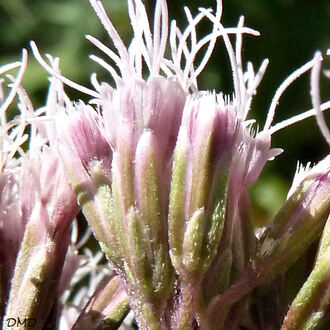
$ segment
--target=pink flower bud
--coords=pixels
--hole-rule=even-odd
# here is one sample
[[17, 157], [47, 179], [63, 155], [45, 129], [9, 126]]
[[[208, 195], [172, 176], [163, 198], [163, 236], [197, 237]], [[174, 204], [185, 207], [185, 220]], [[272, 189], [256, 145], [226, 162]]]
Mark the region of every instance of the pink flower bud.
[[330, 209], [330, 156], [328, 156], [311, 169], [307, 169], [303, 174], [299, 174], [293, 185], [297, 188], [290, 192], [290, 196], [271, 224], [268, 227], [261, 238], [259, 250], [255, 262], [257, 271], [264, 276], [271, 273], [274, 275], [290, 266], [302, 253], [319, 235], [329, 215]]
[[[173, 273], [168, 253], [167, 230], [167, 209], [169, 194], [169, 186], [172, 164], [172, 154], [176, 142], [186, 95], [178, 82], [173, 79], [166, 79], [158, 75], [145, 81], [136, 78], [117, 81], [117, 88], [113, 89], [106, 84], [102, 84], [99, 102], [101, 107], [104, 126], [103, 132], [110, 144], [113, 151], [112, 170], [112, 202], [108, 211], [110, 231], [113, 236], [103, 248], [111, 261], [115, 264], [118, 273], [122, 275], [128, 286], [128, 292], [132, 300], [133, 308], [138, 316], [140, 324], [147, 324], [163, 318], [164, 309], [173, 283]], [[146, 311], [142, 311], [140, 306], [144, 306]], [[158, 300], [157, 305], [151, 302]], [[134, 278], [140, 279], [137, 283]]]
[[89, 301], [76, 322], [71, 329], [85, 329], [89, 328], [91, 329], [108, 326], [111, 327], [119, 326], [129, 311], [129, 299], [125, 292], [125, 287], [119, 276], [113, 276], [108, 278], [101, 283], [94, 294]]
[[79, 209], [74, 193], [65, 176], [63, 167], [53, 151], [44, 145], [42, 151], [36, 150], [32, 147], [27, 158], [22, 162], [22, 174], [20, 182], [20, 196], [23, 218], [27, 223], [17, 259], [6, 311], [6, 317], [32, 317], [37, 319], [40, 326], [45, 322], [56, 295], [56, 290], [69, 243], [70, 226]]
[[3, 173], [0, 173], [0, 253], [0, 276], [1, 280], [0, 287], [1, 287], [0, 294], [0, 313], [4, 314], [4, 307], [8, 297], [10, 282], [13, 275], [15, 265], [17, 256], [25, 228], [26, 220], [22, 218], [21, 205], [19, 195], [19, 178], [20, 172], [19, 163], [15, 162], [18, 167], [7, 170]]
[[89, 188], [93, 191], [93, 186], [98, 185], [95, 181], [95, 176], [99, 169], [101, 169], [104, 180], [110, 182], [110, 173], [112, 154], [110, 147], [99, 130], [100, 119], [92, 108], [81, 103], [76, 106], [74, 111], [62, 112], [57, 114], [56, 123], [58, 134], [59, 151], [64, 163], [71, 182], [75, 189], [79, 190], [79, 186], [82, 186], [84, 190]]
[[[169, 210], [169, 238], [171, 257], [172, 262], [181, 280], [182, 307], [178, 317], [182, 326], [187, 322], [192, 322], [193, 313], [197, 310], [197, 298], [201, 295], [206, 306], [217, 290], [209, 280], [217, 275], [212, 273], [218, 270], [218, 266], [209, 268], [213, 262], [224, 261], [223, 255], [229, 253], [236, 268], [240, 270], [245, 268], [244, 262], [248, 262], [253, 250], [249, 245], [254, 246], [253, 225], [246, 212], [248, 203], [247, 186], [253, 182], [259, 175], [266, 162], [277, 154], [277, 150], [270, 150], [270, 138], [261, 132], [257, 137], [253, 137], [232, 103], [226, 104], [220, 95], [201, 93], [187, 100], [184, 110], [182, 122], [174, 155], [174, 159]], [[225, 273], [230, 271], [232, 264], [225, 260], [227, 269], [222, 269]], [[221, 233], [225, 227], [224, 238]], [[216, 287], [224, 286], [217, 283]]]
[[[195, 271], [199, 272], [213, 260], [220, 240], [221, 232], [213, 243], [214, 236], [211, 235], [213, 222], [217, 217], [214, 212], [223, 212], [218, 207], [218, 202], [222, 203], [223, 209], [226, 199], [226, 190], [233, 147], [235, 146], [235, 138], [239, 129], [239, 123], [230, 107], [218, 103], [215, 95], [199, 95], [188, 100], [185, 106], [182, 123], [174, 155], [174, 164], [172, 180], [169, 225], [170, 245], [174, 264], [185, 273], [188, 269], [184, 270], [185, 266], [180, 264], [186, 259], [182, 243], [187, 240], [186, 234], [193, 230], [189, 225], [190, 220], [201, 218], [203, 223], [204, 233], [198, 230], [201, 236], [199, 240], [202, 246], [198, 257], [200, 261], [194, 261]], [[204, 214], [195, 218], [196, 212], [200, 213]], [[224, 222], [224, 212], [220, 221]], [[205, 251], [206, 247], [212, 251]], [[205, 260], [207, 264], [203, 265]]]
[[66, 173], [77, 195], [78, 201], [92, 227], [94, 234], [100, 242], [106, 246], [110, 244], [111, 238], [115, 234], [110, 231], [108, 220], [108, 215], [107, 198], [110, 198], [111, 171], [112, 151], [108, 143], [102, 134], [101, 129], [101, 119], [91, 107], [83, 104], [79, 104], [73, 109], [69, 109], [66, 113], [62, 112], [57, 115], [56, 120], [56, 124], [58, 131], [57, 147], [66, 169]]
[[104, 120], [104, 134], [108, 139], [114, 151], [119, 151], [120, 145], [124, 145], [131, 150], [135, 150], [139, 139], [144, 130], [149, 130], [154, 133], [159, 144], [159, 154], [163, 156], [166, 163], [171, 156], [176, 140], [177, 134], [181, 120], [182, 112], [185, 100], [185, 94], [179, 84], [173, 79], [167, 79], [160, 76], [156, 77], [152, 77], [147, 81], [135, 79], [131, 80], [121, 80], [116, 90], [105, 84], [102, 84], [100, 97], [99, 101], [101, 106]]

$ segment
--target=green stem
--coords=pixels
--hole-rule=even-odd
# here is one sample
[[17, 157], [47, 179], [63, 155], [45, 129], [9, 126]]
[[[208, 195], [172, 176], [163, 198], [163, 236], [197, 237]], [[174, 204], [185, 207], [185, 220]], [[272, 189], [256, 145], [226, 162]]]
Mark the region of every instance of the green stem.
[[178, 317], [176, 329], [181, 330], [188, 330], [192, 329], [192, 327], [197, 308], [197, 305], [200, 288], [200, 280], [193, 279], [189, 278], [184, 278], [181, 283], [181, 296], [180, 305], [178, 313]]
[[259, 280], [256, 272], [252, 268], [248, 268], [244, 273], [239, 281], [234, 284], [226, 291], [222, 294], [215, 296], [212, 300], [206, 311], [206, 312], [201, 324], [201, 330], [222, 330], [228, 313], [233, 305], [248, 293], [258, 284]]
[[136, 306], [137, 314], [136, 316], [139, 324], [139, 328], [142, 330], [165, 330], [164, 320], [163, 319], [163, 315], [158, 315], [160, 314], [155, 305], [157, 305], [150, 302], [144, 302], [142, 303], [138, 302], [136, 303], [140, 306]]
[[283, 330], [306, 329], [310, 330], [319, 328], [320, 325], [323, 320], [330, 303], [330, 217], [329, 215], [321, 240], [317, 259], [313, 270], [305, 283], [294, 300], [287, 314], [282, 327]]

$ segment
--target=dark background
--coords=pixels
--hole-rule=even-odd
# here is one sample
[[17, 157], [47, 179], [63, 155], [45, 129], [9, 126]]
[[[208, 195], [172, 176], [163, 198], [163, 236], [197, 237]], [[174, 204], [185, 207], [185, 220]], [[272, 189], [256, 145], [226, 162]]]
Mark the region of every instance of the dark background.
[[[278, 86], [289, 74], [312, 58], [315, 51], [320, 50], [324, 53], [330, 46], [330, 0], [246, 0], [223, 0], [224, 8], [222, 22], [225, 26], [235, 26], [240, 15], [245, 15], [245, 24], [261, 32], [261, 37], [246, 36], [243, 45], [243, 62], [252, 61], [256, 70], [264, 58], [269, 58], [270, 64], [252, 105], [251, 118], [256, 118], [262, 128], [272, 98]], [[60, 57], [62, 73], [69, 78], [90, 87], [89, 79], [90, 73], [97, 72], [100, 80], [110, 80], [105, 72], [88, 58], [89, 54], [101, 55], [83, 36], [90, 33], [108, 45], [112, 45], [87, 0], [0, 0], [0, 65], [19, 59], [22, 46], [29, 49], [29, 40], [35, 40], [42, 54], [49, 53]], [[269, 163], [257, 184], [251, 187], [255, 215], [260, 223], [268, 220], [280, 206], [284, 199], [295, 171], [297, 161], [318, 161], [327, 154], [329, 149], [321, 135], [314, 117], [275, 134], [273, 138], [273, 147], [283, 147], [286, 151], [274, 161]], [[231, 93], [233, 89], [229, 61], [220, 39], [212, 58], [206, 69], [200, 77], [199, 84], [200, 89], [213, 89], [227, 93]], [[309, 73], [303, 76], [291, 86], [283, 96], [277, 110], [275, 123], [310, 108]], [[29, 67], [23, 82], [36, 108], [44, 104], [47, 94], [47, 75], [30, 55]], [[104, 0], [103, 2], [113, 23], [126, 43], [130, 41], [131, 32], [125, 0]], [[199, 6], [215, 8], [215, 1], [177, 0], [168, 2], [171, 19], [175, 18], [182, 29], [186, 26], [183, 6], [188, 5], [194, 15]], [[330, 98], [330, 80], [321, 79], [323, 102]], [[88, 100], [83, 95], [67, 89], [68, 94], [74, 99]], [[144, 2], [152, 16], [155, 1], [150, 0]], [[205, 23], [199, 32], [202, 37], [210, 27]], [[324, 68], [330, 68], [330, 59], [325, 57]], [[328, 122], [330, 117], [326, 115]]]

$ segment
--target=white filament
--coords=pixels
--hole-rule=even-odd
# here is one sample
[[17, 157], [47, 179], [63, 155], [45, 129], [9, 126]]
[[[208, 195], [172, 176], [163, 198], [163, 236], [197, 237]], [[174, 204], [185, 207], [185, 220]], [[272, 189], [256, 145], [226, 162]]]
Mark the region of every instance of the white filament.
[[[276, 132], [284, 128], [308, 118], [314, 116], [315, 114], [315, 108], [308, 110], [298, 115], [294, 116], [275, 125], [271, 127], [268, 131], [269, 134], [272, 135]], [[328, 101], [320, 105], [320, 111], [324, 111], [330, 108], [330, 101]]]
[[100, 95], [94, 91], [74, 82], [63, 76], [57, 72], [50, 66], [48, 65], [42, 57], [34, 41], [31, 41], [30, 43], [33, 54], [37, 60], [42, 66], [45, 70], [58, 79], [68, 86], [69, 86], [83, 93], [91, 96], [96, 98]]
[[128, 52], [122, 40], [113, 25], [109, 19], [101, 2], [102, 1], [94, 0], [90, 0], [90, 2], [92, 6], [100, 20], [105, 29], [108, 33], [116, 48], [123, 64], [122, 69], [122, 73], [125, 77], [129, 76], [130, 73], [129, 58]]
[[[22, 59], [20, 63], [20, 68], [16, 78], [14, 82], [11, 86], [11, 90], [8, 96], [3, 103], [0, 108], [1, 120], [1, 126], [4, 127], [6, 126], [7, 122], [6, 116], [6, 112], [9, 106], [12, 102], [22, 81], [27, 65], [28, 56], [27, 52], [24, 48], [22, 51]], [[2, 72], [5, 68], [5, 70], [11, 69], [18, 66], [16, 61], [13, 65], [9, 65], [3, 69], [2, 67]]]
[[320, 108], [321, 101], [320, 98], [319, 82], [320, 78], [321, 65], [322, 61], [322, 57], [320, 52], [316, 52], [315, 56], [314, 57], [314, 65], [312, 69], [311, 76], [311, 91], [312, 103], [315, 110], [315, 114], [317, 122], [322, 134], [329, 145], [330, 147], [330, 132], [326, 124], [324, 117]]
[[[101, 2], [97, 0], [89, 0], [92, 6], [115, 46], [116, 52], [110, 49], [94, 37], [89, 36], [85, 37], [109, 57], [118, 67], [119, 71], [99, 57], [91, 55], [91, 59], [106, 69], [114, 79], [117, 85], [121, 79], [142, 78], [143, 66], [146, 66], [151, 76], [160, 74], [161, 70], [168, 78], [173, 76], [179, 81], [186, 92], [198, 92], [197, 79], [207, 63], [213, 51], [217, 38], [222, 37], [225, 44], [231, 65], [234, 87], [234, 95], [233, 102], [237, 109], [237, 113], [244, 121], [247, 117], [253, 97], [266, 71], [269, 62], [266, 58], [261, 64], [256, 74], [252, 64], [248, 63], [246, 72], [243, 68], [241, 52], [243, 34], [250, 34], [258, 36], [259, 32], [244, 26], [244, 17], [240, 17], [237, 27], [231, 28], [226, 28], [220, 23], [222, 12], [222, 0], [217, 0], [217, 8], [215, 13], [210, 9], [200, 8], [198, 13], [194, 18], [189, 9], [185, 8], [188, 25], [183, 32], [178, 28], [176, 22], [172, 21], [169, 28], [166, 0], [157, 0], [152, 33], [146, 10], [141, 0], [128, 0], [128, 10], [134, 34], [133, 40], [127, 49], [118, 33], [109, 19]], [[322, 133], [330, 145], [330, 133], [321, 112], [329, 108], [329, 102], [321, 104], [319, 94], [319, 84], [320, 64], [316, 64], [318, 58], [314, 58], [286, 78], [276, 91], [269, 108], [263, 131], [272, 134], [284, 128], [315, 114]], [[311, 88], [314, 109], [305, 112], [272, 126], [277, 106], [281, 97], [287, 88], [301, 75], [313, 68]], [[43, 60], [35, 44], [32, 41], [31, 46], [35, 56], [42, 66], [51, 74], [62, 82], [76, 89], [97, 99], [101, 96], [96, 92], [73, 82], [57, 72]], [[213, 24], [212, 32], [198, 40], [196, 30], [197, 26], [203, 18], [208, 18]], [[199, 64], [195, 64], [196, 56], [206, 46], [205, 52]], [[100, 91], [101, 86], [94, 75], [91, 81], [96, 90]], [[165, 58], [165, 51], [168, 39], [171, 51], [171, 58]], [[230, 33], [236, 35], [236, 41], [234, 47], [229, 37]]]
[[298, 78], [304, 73], [311, 69], [312, 68], [314, 64], [314, 60], [312, 60], [307, 63], [295, 71], [286, 78], [276, 91], [271, 103], [267, 116], [264, 128], [264, 130], [269, 130], [273, 121], [273, 120], [275, 113], [276, 108], [282, 95], [287, 88]]

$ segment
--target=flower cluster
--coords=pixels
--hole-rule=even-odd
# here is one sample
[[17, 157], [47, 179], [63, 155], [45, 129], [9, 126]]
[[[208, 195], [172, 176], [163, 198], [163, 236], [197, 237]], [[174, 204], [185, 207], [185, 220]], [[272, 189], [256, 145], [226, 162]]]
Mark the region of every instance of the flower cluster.
[[[263, 287], [288, 270], [320, 236], [330, 213], [330, 160], [329, 155], [316, 165], [297, 174], [286, 202], [266, 228], [257, 228], [251, 214], [248, 187], [257, 180], [267, 162], [281, 153], [282, 149], [271, 148], [271, 137], [278, 130], [314, 114], [326, 141], [330, 136], [322, 111], [329, 107], [329, 102], [320, 104], [319, 79], [322, 59], [320, 54], [287, 78], [275, 93], [263, 129], [259, 131], [248, 117], [252, 99], [268, 65], [268, 60], [264, 60], [256, 72], [250, 62], [244, 72], [241, 54], [243, 34], [259, 35], [257, 31], [244, 26], [244, 17], [240, 18], [237, 27], [226, 28], [221, 24], [222, 4], [219, 0], [215, 11], [202, 8], [194, 18], [187, 8], [188, 27], [182, 32], [173, 20], [169, 26], [166, 0], [156, 0], [153, 30], [141, 0], [129, 0], [127, 4], [134, 35], [130, 45], [126, 47], [108, 17], [100, 1], [89, 0], [115, 47], [116, 53], [91, 35], [86, 37], [117, 65], [112, 67], [99, 57], [90, 56], [111, 74], [116, 85], [100, 82], [94, 73], [91, 77], [94, 90], [78, 85], [61, 75], [58, 59], [48, 55], [49, 65], [41, 56], [35, 43], [31, 43], [34, 56], [51, 75], [48, 99], [45, 107], [35, 111], [20, 83], [26, 66], [26, 51], [22, 61], [2, 68], [2, 73], [20, 66], [18, 76], [12, 79], [11, 93], [1, 105], [0, 242], [1, 287], [0, 307], [4, 320], [18, 316], [37, 320], [37, 329], [56, 324], [59, 318], [62, 328], [83, 329], [118, 328], [131, 308], [140, 329], [249, 329], [268, 328], [262, 293], [256, 294], [253, 289]], [[329, 287], [327, 259], [329, 224], [324, 230], [314, 269], [288, 311], [280, 308], [277, 317], [283, 322], [283, 330], [320, 324], [330, 302], [322, 287]], [[233, 75], [234, 93], [229, 95], [198, 89], [197, 78], [205, 66], [219, 38], [223, 39], [228, 53]], [[314, 109], [280, 123], [272, 125], [276, 106], [284, 90], [299, 76], [312, 68], [311, 89]], [[97, 269], [98, 257], [87, 251], [84, 257], [76, 254], [81, 245], [70, 237], [71, 223], [80, 208], [109, 263], [111, 271], [102, 266]], [[71, 101], [64, 92], [64, 84], [91, 96], [90, 104]], [[81, 288], [71, 300], [74, 307], [69, 307], [69, 289], [87, 274], [91, 274], [89, 289]], [[19, 97], [20, 116], [7, 123], [6, 112], [16, 93]], [[211, 32], [198, 41], [196, 29], [202, 19], [213, 23]], [[316, 301], [317, 312], [313, 312], [309, 297]], [[197, 64], [198, 55], [204, 49], [204, 54]], [[169, 42], [171, 57], [166, 57]], [[28, 151], [23, 150], [28, 141]]]
[[[60, 160], [38, 131], [35, 121], [39, 111], [34, 112], [31, 102], [20, 84], [27, 62], [27, 54], [24, 50], [22, 61], [1, 68], [3, 73], [16, 67], [20, 67], [17, 77], [7, 75], [11, 82], [11, 90], [8, 96], [2, 103], [1, 110], [1, 214], [0, 222], [1, 248], [1, 311], [4, 328], [10, 327], [9, 321], [24, 318], [34, 319], [43, 324], [49, 316], [58, 292], [52, 288], [59, 283], [60, 276], [70, 240], [70, 234], [71, 222], [79, 210], [73, 190], [66, 178], [63, 166]], [[7, 116], [7, 110], [17, 92], [19, 99], [18, 107], [20, 114], [12, 120], [8, 121]], [[29, 142], [28, 151], [24, 151], [24, 142]]]

